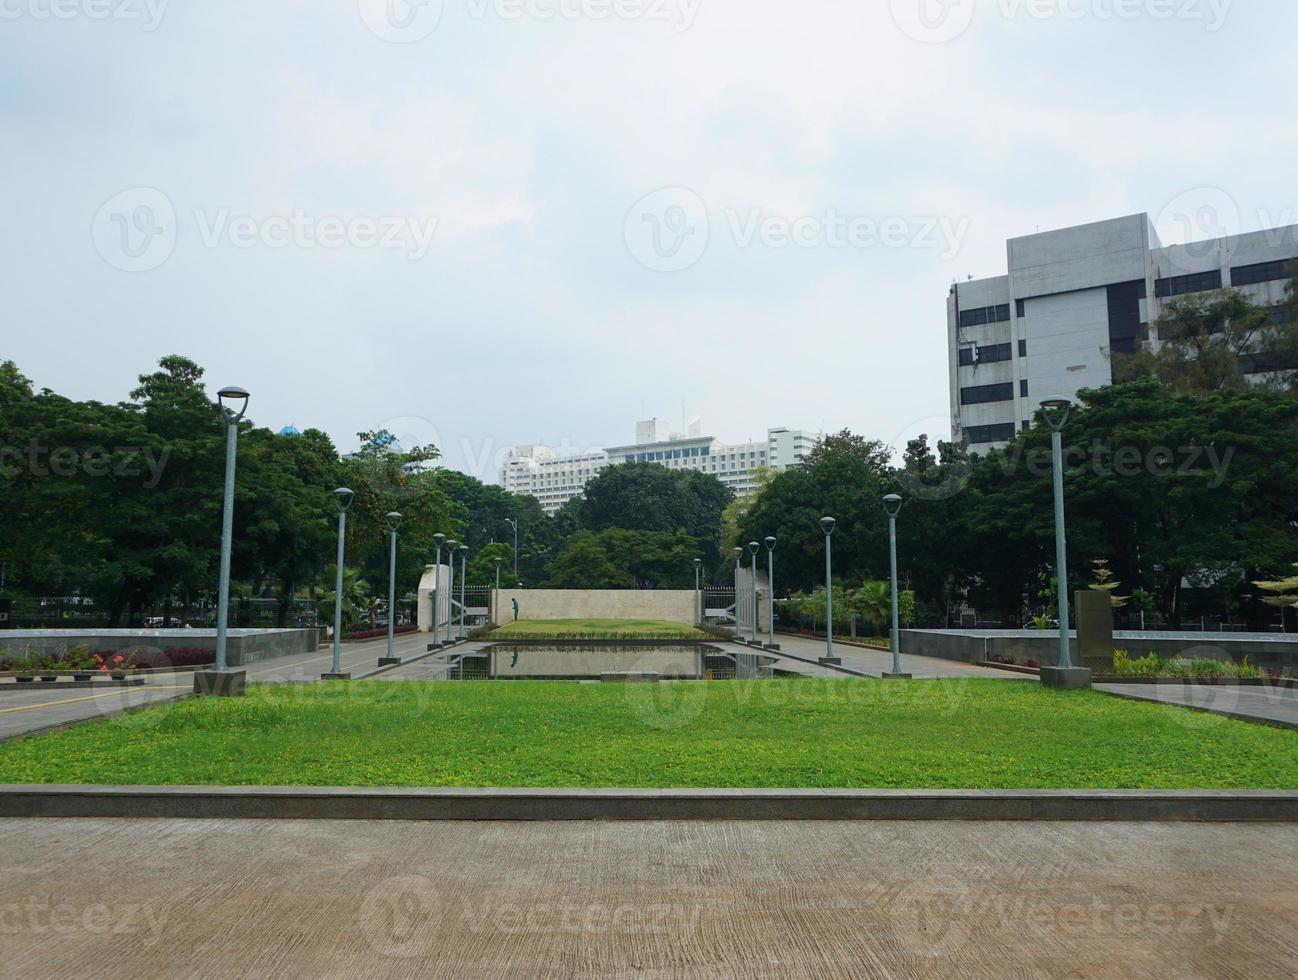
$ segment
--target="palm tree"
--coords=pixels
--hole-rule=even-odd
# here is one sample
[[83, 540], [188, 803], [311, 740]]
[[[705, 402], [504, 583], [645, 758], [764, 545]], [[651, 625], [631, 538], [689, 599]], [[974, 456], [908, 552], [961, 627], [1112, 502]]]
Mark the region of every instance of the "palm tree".
[[[353, 628], [368, 608], [372, 592], [370, 586], [362, 577], [359, 569], [344, 568], [342, 594], [342, 628], [344, 632]], [[335, 600], [334, 591], [330, 589], [321, 594], [318, 608], [321, 616], [327, 624], [332, 626]], [[336, 582], [336, 565], [326, 571], [326, 582]]]
[[871, 624], [877, 635], [882, 635], [884, 629], [891, 621], [891, 587], [887, 581], [872, 581], [866, 583], [852, 594], [851, 600], [854, 610]]

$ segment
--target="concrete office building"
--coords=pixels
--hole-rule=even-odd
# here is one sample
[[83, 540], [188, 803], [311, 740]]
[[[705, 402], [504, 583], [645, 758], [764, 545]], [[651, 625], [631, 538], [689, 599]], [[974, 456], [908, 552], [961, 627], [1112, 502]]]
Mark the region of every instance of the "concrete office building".
[[1163, 247], [1147, 214], [1141, 214], [1009, 240], [1007, 275], [953, 284], [948, 297], [949, 380], [953, 439], [965, 439], [978, 453], [1006, 444], [1017, 430], [1028, 427], [1041, 400], [1054, 397], [1074, 398], [1080, 389], [1112, 384], [1112, 354], [1133, 353], [1146, 338], [1156, 347], [1158, 338], [1150, 328], [1173, 298], [1225, 288], [1238, 288], [1257, 303], [1281, 309], [1292, 263], [1298, 256], [1298, 225], [1186, 245]]
[[671, 432], [667, 423], [655, 419], [637, 423], [635, 443], [595, 453], [561, 455], [549, 447], [534, 445], [513, 448], [500, 468], [500, 485], [508, 491], [537, 497], [546, 513], [556, 513], [568, 500], [582, 495], [587, 482], [609, 466], [632, 462], [652, 462], [674, 469], [689, 469], [714, 475], [740, 497], [750, 496], [756, 489], [757, 471], [764, 468], [779, 471], [799, 464], [821, 439], [821, 434], [783, 428], [769, 429], [765, 441], [728, 445], [719, 443], [714, 437], [701, 435], [701, 426], [695, 421], [684, 434]]

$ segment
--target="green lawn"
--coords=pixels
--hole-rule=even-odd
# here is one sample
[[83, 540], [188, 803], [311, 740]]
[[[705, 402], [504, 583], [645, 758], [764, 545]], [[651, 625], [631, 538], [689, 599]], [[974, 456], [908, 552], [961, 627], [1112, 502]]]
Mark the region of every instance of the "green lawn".
[[567, 619], [542, 620], [538, 619], [506, 623], [490, 635], [494, 639], [698, 639], [705, 637], [701, 630], [683, 623], [646, 620]]
[[71, 783], [407, 786], [655, 787], [1298, 788], [1298, 733], [1087, 692], [1053, 692], [1023, 681], [967, 680], [903, 682], [797, 680], [614, 686], [535, 682], [428, 683], [358, 682], [349, 684], [254, 686], [244, 699], [191, 699], [60, 732], [0, 744], [0, 783]]

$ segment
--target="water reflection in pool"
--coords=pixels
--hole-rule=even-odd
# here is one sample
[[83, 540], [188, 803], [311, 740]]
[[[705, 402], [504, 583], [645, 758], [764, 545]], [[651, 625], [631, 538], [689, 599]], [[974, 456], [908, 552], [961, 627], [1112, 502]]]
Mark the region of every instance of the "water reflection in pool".
[[598, 680], [604, 673], [652, 672], [665, 680], [722, 680], [771, 676], [773, 658], [761, 654], [726, 651], [719, 647], [702, 645], [676, 646], [648, 645], [572, 646], [499, 644], [454, 659], [447, 678], [451, 680]]

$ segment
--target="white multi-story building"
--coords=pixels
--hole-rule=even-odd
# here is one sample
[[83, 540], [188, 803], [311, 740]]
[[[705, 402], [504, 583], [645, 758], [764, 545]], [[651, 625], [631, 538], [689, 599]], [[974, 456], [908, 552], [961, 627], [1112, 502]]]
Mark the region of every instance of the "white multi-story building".
[[632, 462], [651, 462], [673, 469], [689, 469], [713, 475], [743, 498], [756, 491], [758, 472], [764, 469], [779, 471], [799, 464], [821, 439], [821, 434], [783, 428], [769, 429], [765, 441], [730, 445], [720, 444], [715, 438], [701, 435], [697, 422], [685, 434], [673, 433], [665, 423], [656, 419], [637, 423], [636, 443], [593, 453], [562, 455], [545, 446], [522, 446], [512, 449], [500, 468], [500, 483], [507, 491], [537, 497], [546, 513], [556, 513], [568, 500], [582, 495], [587, 482], [609, 466]]
[[1298, 225], [1185, 245], [1164, 247], [1146, 213], [1014, 239], [1008, 242], [1008, 275], [954, 284], [948, 296], [949, 379], [953, 439], [965, 439], [976, 452], [1006, 444], [1020, 428], [1027, 428], [1040, 402], [1049, 398], [1075, 398], [1078, 390], [1112, 384], [1112, 354], [1134, 352], [1143, 340], [1158, 344], [1149, 326], [1158, 320], [1165, 304], [1176, 297], [1226, 288], [1238, 288], [1257, 304], [1274, 306], [1280, 316], [1292, 264], [1298, 254]]

